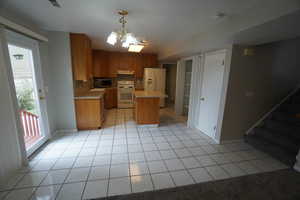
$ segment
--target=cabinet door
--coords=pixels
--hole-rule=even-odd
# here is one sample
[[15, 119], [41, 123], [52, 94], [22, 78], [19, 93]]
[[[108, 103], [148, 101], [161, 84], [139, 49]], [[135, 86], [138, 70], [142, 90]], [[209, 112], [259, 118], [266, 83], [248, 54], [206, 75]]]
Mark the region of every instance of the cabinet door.
[[93, 50], [93, 76], [96, 77], [109, 77], [109, 70], [108, 53], [105, 51], [97, 50]]
[[92, 129], [97, 129], [101, 127], [101, 108], [99, 99], [81, 99], [79, 100], [75, 100], [75, 104], [76, 116], [77, 127], [79, 130]]
[[117, 88], [108, 88], [106, 89], [105, 90], [105, 108], [107, 109], [116, 108], [117, 106]]
[[86, 35], [82, 34], [76, 34], [72, 33], [71, 35], [70, 33], [71, 53], [73, 76], [74, 80], [79, 80], [86, 81], [92, 76], [91, 67], [92, 63], [91, 52], [91, 43], [89, 39]]
[[120, 53], [118, 52], [112, 52], [110, 53], [109, 54], [109, 77], [117, 77], [117, 72], [119, 68], [120, 64]]

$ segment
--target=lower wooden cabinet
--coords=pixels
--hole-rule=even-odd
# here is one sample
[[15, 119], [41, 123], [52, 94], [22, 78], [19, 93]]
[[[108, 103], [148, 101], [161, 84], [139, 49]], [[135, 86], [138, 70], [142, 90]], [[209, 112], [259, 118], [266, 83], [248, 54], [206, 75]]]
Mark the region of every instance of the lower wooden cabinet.
[[134, 100], [134, 104], [133, 113], [134, 119], [138, 125], [158, 125], [160, 116], [159, 114], [160, 108], [160, 103], [159, 105], [160, 99], [161, 98], [136, 98], [135, 96]]
[[103, 97], [100, 99], [75, 99], [75, 107], [76, 115], [77, 129], [80, 130], [84, 130], [97, 129], [101, 128], [102, 124], [104, 120], [104, 111], [105, 113]]
[[106, 109], [117, 108], [117, 88], [106, 88], [105, 91], [105, 95], [104, 102], [105, 100], [104, 104]]

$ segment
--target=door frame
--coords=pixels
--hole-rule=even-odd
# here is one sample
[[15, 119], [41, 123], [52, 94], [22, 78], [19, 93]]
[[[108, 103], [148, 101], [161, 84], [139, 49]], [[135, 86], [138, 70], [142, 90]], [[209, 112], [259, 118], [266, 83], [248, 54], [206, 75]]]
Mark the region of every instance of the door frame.
[[[48, 121], [47, 107], [46, 102], [46, 96], [45, 92], [43, 79], [41, 65], [41, 60], [38, 41], [35, 40], [28, 37], [12, 31], [10, 30], [4, 29], [7, 45], [7, 52], [9, 64], [7, 67], [9, 84], [10, 84], [12, 93], [12, 98], [14, 102], [14, 108], [16, 115], [16, 122], [17, 122], [19, 138], [22, 142], [20, 142], [21, 148], [25, 150], [25, 155], [28, 157], [34, 153], [38, 148], [50, 138], [50, 133]], [[26, 151], [24, 137], [24, 130], [21, 124], [21, 119], [19, 113], [19, 107], [17, 101], [15, 89], [13, 73], [9, 55], [8, 50], [8, 43], [12, 43], [24, 48], [29, 48], [32, 50], [32, 54], [34, 66], [34, 78], [35, 84], [40, 84], [39, 88], [42, 90], [41, 95], [45, 96], [45, 99], [41, 101], [38, 101], [39, 110], [41, 115], [40, 118], [43, 120], [40, 120], [40, 129], [44, 135], [43, 139], [38, 141], [33, 147]], [[37, 90], [37, 99], [40, 96]]]

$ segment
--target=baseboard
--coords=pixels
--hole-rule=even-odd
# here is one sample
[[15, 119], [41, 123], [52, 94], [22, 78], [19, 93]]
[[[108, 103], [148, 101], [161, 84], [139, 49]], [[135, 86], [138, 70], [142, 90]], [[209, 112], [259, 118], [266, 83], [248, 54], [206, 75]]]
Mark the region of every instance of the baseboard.
[[245, 140], [241, 139], [236, 139], [234, 140], [225, 140], [220, 142], [220, 144], [226, 144], [233, 143], [242, 142]]
[[61, 129], [54, 131], [54, 135], [58, 134], [67, 133], [73, 133], [79, 131], [76, 129]]

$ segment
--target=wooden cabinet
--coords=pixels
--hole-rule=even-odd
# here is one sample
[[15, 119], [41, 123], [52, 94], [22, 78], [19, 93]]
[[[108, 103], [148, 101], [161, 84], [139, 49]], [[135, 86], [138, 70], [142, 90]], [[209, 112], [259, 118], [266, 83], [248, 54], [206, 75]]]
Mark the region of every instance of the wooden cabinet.
[[153, 97], [139, 98], [135, 97], [134, 100], [134, 104], [133, 113], [134, 119], [138, 125], [147, 125], [145, 124], [152, 125], [158, 125], [159, 123], [159, 119], [160, 103], [160, 98], [158, 97]]
[[104, 103], [102, 98], [100, 99], [75, 99], [76, 120], [77, 124], [77, 129], [82, 130], [97, 129], [101, 128], [102, 124], [104, 120]]
[[70, 36], [71, 56], [72, 62], [73, 76], [74, 80], [79, 80], [86, 81], [92, 78], [92, 53], [91, 42], [89, 38], [86, 35], [82, 34], [77, 34], [71, 33]]
[[127, 53], [129, 52], [113, 52], [98, 50], [93, 50], [93, 77], [117, 77], [117, 70], [130, 70], [135, 71], [135, 76], [138, 78], [143, 78], [144, 68], [149, 67], [158, 67], [157, 55], [155, 54]]
[[117, 88], [108, 88], [106, 89], [105, 90], [105, 97], [104, 104], [106, 109], [117, 108]]
[[109, 55], [107, 51], [97, 50], [93, 50], [93, 54], [92, 52], [93, 58], [93, 76], [96, 77], [107, 77], [111, 76], [109, 74]]

